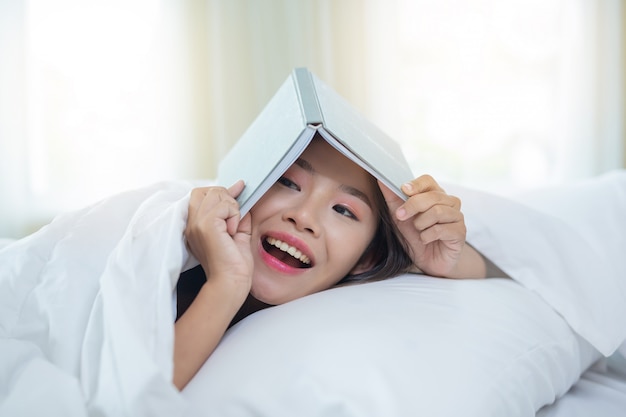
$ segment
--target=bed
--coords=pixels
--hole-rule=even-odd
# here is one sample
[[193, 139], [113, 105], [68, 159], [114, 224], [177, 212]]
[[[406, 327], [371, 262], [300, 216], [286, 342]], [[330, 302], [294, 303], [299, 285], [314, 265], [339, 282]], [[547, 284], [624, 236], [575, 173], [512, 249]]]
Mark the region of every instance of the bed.
[[73, 416], [407, 416], [619, 416], [626, 408], [626, 264], [626, 171], [617, 171], [575, 184], [516, 193], [504, 197], [446, 183], [445, 190], [462, 198], [470, 243], [497, 263], [511, 278], [453, 281], [412, 274], [370, 284], [339, 287], [256, 313], [231, 328], [216, 351], [181, 394], [172, 387], [173, 293], [179, 272], [198, 264], [187, 252], [182, 235], [189, 189], [196, 184], [184, 182], [162, 183], [117, 195], [84, 209], [63, 215], [32, 236], [6, 244], [0, 251], [0, 416], [47, 415]]

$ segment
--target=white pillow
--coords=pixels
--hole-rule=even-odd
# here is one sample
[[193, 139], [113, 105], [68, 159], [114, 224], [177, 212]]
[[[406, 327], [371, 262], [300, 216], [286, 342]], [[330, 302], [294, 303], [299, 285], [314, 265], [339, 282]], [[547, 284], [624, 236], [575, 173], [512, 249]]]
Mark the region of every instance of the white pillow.
[[626, 338], [626, 269], [622, 260], [626, 247], [626, 215], [626, 170], [619, 175], [596, 178], [578, 186], [566, 186], [523, 193], [518, 197], [524, 204], [494, 195], [461, 187], [447, 186], [447, 191], [461, 197], [468, 231], [468, 241], [497, 264], [514, 279], [537, 293], [565, 318], [570, 326], [606, 356], [611, 355]]
[[[613, 276], [616, 277], [617, 292], [626, 298], [626, 263], [623, 259], [626, 252], [626, 170], [615, 170], [594, 178], [565, 185], [542, 188], [521, 193], [516, 196], [518, 200], [538, 210], [558, 217], [575, 229], [596, 249], [596, 264], [601, 263], [608, 267], [613, 268]], [[626, 330], [623, 312], [614, 310], [614, 318], [609, 318], [606, 322], [614, 325], [606, 329], [609, 333], [613, 328], [621, 326]], [[626, 358], [626, 342], [620, 348], [621, 354]]]
[[[375, 283], [334, 289], [257, 313], [234, 326], [183, 393], [189, 404], [189, 415], [250, 416], [394, 416], [417, 415], [440, 416], [533, 416], [535, 412], [567, 391], [585, 369], [602, 353], [609, 355], [626, 338], [626, 295], [613, 264], [619, 260], [606, 258], [603, 254], [614, 252], [601, 246], [615, 241], [591, 238], [587, 225], [582, 232], [576, 229], [577, 222], [603, 222], [602, 207], [592, 218], [577, 215], [564, 222], [547, 212], [558, 213], [558, 207], [541, 212], [507, 199], [459, 187], [445, 188], [462, 198], [471, 243], [497, 263], [515, 280], [501, 279], [456, 281], [411, 275]], [[571, 193], [562, 209], [566, 212], [573, 203], [585, 204], [588, 194]], [[625, 228], [624, 220], [598, 229]], [[622, 204], [622, 200], [611, 198], [611, 204]], [[626, 212], [624, 206], [609, 211]], [[541, 194], [534, 205], [541, 206]]]
[[190, 405], [189, 416], [257, 416], [264, 417], [299, 416], [367, 417], [394, 416], [464, 416], [497, 417], [532, 416], [539, 408], [565, 393], [597, 356], [594, 350], [571, 330], [562, 318], [541, 299], [512, 280], [502, 279], [456, 281], [411, 275], [385, 281], [330, 290], [255, 314], [234, 327], [183, 392]]

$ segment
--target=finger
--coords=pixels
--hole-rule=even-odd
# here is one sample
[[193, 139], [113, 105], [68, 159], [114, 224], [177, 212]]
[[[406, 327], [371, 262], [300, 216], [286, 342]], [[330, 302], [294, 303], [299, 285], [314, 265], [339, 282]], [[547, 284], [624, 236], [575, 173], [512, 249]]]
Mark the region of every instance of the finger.
[[436, 224], [449, 224], [461, 222], [464, 222], [464, 217], [462, 212], [454, 208], [442, 205], [436, 205], [426, 211], [415, 216], [413, 220], [413, 225], [418, 231], [422, 231]]
[[243, 189], [244, 185], [243, 181], [239, 180], [228, 189], [225, 189], [221, 187], [212, 187], [207, 194], [203, 203], [211, 210], [216, 210], [215, 212], [217, 216], [225, 221], [227, 233], [232, 237], [236, 234], [240, 218], [240, 210], [239, 205], [235, 198]]
[[241, 217], [238, 203], [234, 200], [230, 201], [224, 202], [228, 211], [224, 218], [226, 222], [227, 232], [229, 235], [233, 236], [237, 233]]
[[235, 240], [239, 243], [244, 245], [244, 247], [249, 247], [251, 237], [252, 229], [251, 215], [248, 213], [241, 219], [238, 225], [237, 232], [235, 236]]
[[[237, 206], [237, 203], [234, 197], [231, 195], [230, 190], [223, 187], [210, 187], [205, 190], [205, 194], [202, 203], [203, 210], [210, 210], [214, 207], [222, 203], [231, 204]], [[238, 184], [236, 183], [233, 187], [234, 187]]]
[[[418, 214], [426, 212], [438, 206], [442, 206], [438, 210], [445, 210], [449, 208], [460, 212], [461, 202], [459, 198], [447, 194], [441, 191], [427, 191], [410, 197], [402, 206], [398, 211], [398, 216], [400, 220], [405, 220]], [[439, 211], [435, 211], [436, 214]]]
[[[227, 233], [232, 236], [236, 233], [240, 215], [239, 206], [235, 198], [231, 196], [229, 190], [222, 187], [211, 187], [197, 191], [200, 193], [205, 193], [199, 207], [195, 210], [194, 217], [210, 219], [211, 218], [219, 218], [225, 221]], [[235, 191], [239, 191], [238, 187], [242, 185], [235, 183]], [[204, 221], [199, 222], [204, 224]]]
[[247, 235], [251, 235], [252, 231], [252, 227], [251, 214], [249, 213], [243, 217], [239, 223], [237, 231], [240, 233], [246, 234]]
[[189, 206], [190, 206], [196, 209], [200, 206], [207, 193], [209, 189], [209, 187], [202, 187], [200, 188], [196, 188], [192, 189], [189, 199]]
[[459, 244], [465, 242], [466, 232], [466, 227], [464, 223], [458, 223], [442, 224], [438, 223], [420, 232], [420, 239], [422, 243], [426, 245], [433, 242], [438, 241], [445, 242], [449, 244]]
[[228, 188], [228, 194], [234, 198], [238, 197], [245, 187], [245, 184], [243, 180], [238, 180], [238, 181]]
[[407, 196], [411, 196], [422, 193], [430, 191], [444, 191], [432, 176], [425, 174], [406, 183], [402, 185], [401, 189]]
[[201, 206], [209, 187], [193, 188], [190, 194], [188, 206], [187, 221], [186, 225], [185, 234], [187, 235], [189, 232], [190, 225], [193, 224], [200, 206]]

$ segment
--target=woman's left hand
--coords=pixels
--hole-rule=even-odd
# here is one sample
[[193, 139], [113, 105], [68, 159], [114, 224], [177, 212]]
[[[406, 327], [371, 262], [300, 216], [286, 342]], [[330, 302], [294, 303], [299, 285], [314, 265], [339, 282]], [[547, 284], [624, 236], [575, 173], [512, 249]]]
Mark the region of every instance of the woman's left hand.
[[461, 209], [461, 202], [459, 198], [447, 194], [431, 176], [423, 175], [402, 186], [402, 191], [408, 196], [408, 200], [404, 201], [388, 188], [379, 182], [380, 187], [395, 223], [409, 245], [414, 265], [421, 271], [429, 275], [443, 277], [452, 277], [456, 275], [456, 270], [466, 243], [466, 227]]

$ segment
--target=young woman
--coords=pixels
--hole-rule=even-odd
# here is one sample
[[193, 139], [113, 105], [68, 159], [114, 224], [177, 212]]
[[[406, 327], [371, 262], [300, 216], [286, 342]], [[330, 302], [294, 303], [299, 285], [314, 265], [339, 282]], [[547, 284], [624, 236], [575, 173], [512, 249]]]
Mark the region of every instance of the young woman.
[[[401, 188], [410, 198], [405, 202], [321, 139], [316, 138], [299, 158], [259, 201], [245, 217], [241, 218], [236, 198], [245, 185], [240, 181], [228, 189], [217, 187], [199, 188], [192, 191], [185, 234], [190, 250], [199, 261], [203, 274], [191, 301], [184, 302], [184, 295], [179, 290], [179, 317], [175, 325], [174, 382], [179, 389], [183, 388], [212, 353], [231, 323], [263, 307], [280, 304], [347, 282], [387, 278], [403, 272], [414, 271], [447, 278], [481, 278], [487, 275], [487, 261], [465, 241], [466, 231], [459, 199], [449, 195], [429, 176], [419, 177]], [[182, 288], [187, 277], [183, 274], [179, 283]]]

